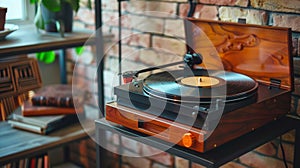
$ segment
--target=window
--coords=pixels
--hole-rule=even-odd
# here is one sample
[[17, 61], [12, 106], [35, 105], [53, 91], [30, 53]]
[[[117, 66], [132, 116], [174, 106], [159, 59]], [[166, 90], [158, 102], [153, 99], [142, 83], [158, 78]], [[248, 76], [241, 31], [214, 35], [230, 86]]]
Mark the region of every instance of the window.
[[3, 7], [7, 7], [7, 13], [6, 18], [7, 22], [11, 22], [20, 23], [32, 20], [34, 17], [34, 5], [29, 4], [29, 0], [0, 0], [0, 6]]

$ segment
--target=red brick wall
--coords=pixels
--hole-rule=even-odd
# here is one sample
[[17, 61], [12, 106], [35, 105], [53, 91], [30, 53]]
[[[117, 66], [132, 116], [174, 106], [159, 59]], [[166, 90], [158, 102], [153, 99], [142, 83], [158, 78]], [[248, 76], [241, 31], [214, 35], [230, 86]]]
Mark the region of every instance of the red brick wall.
[[[189, 5], [187, 0], [164, 0], [158, 1], [136, 0], [132, 0], [128, 2], [122, 2], [122, 35], [123, 71], [127, 70], [136, 69], [153, 65], [159, 65], [173, 61], [182, 59], [181, 57], [185, 52], [185, 44], [180, 40], [184, 39], [184, 31], [182, 23], [179, 18], [187, 15]], [[292, 28], [293, 34], [295, 77], [295, 90], [292, 103], [292, 112], [300, 114], [300, 78], [298, 78], [300, 71], [300, 36], [300, 0], [199, 0], [195, 12], [194, 17], [204, 19], [236, 22], [238, 18], [246, 18], [248, 23], [254, 24], [287, 27]], [[278, 168], [284, 167], [282, 160], [282, 155], [279, 145], [279, 139], [276, 139], [250, 152], [223, 166], [223, 168], [247, 168], [251, 167]], [[188, 161], [181, 158], [171, 156], [163, 152], [157, 156], [142, 158], [123, 157], [124, 167], [142, 167], [146, 168], [155, 167], [177, 167], [179, 168], [188, 167]], [[106, 100], [112, 99], [112, 89], [113, 83], [117, 83], [116, 73], [118, 70], [117, 64], [118, 48], [117, 44], [113, 45], [107, 44], [106, 57], [105, 75], [104, 79]], [[114, 42], [118, 42], [118, 25], [117, 0], [102, 0], [103, 21], [104, 21], [103, 31], [115, 34]], [[82, 87], [93, 95], [97, 95], [96, 92], [90, 89], [93, 82], [91, 74], [96, 67], [95, 60], [92, 55], [89, 55], [87, 60], [83, 59], [80, 64], [82, 78], [78, 79], [82, 82]], [[78, 12], [76, 25], [82, 27], [94, 28], [94, 12], [82, 7]], [[285, 134], [282, 138], [287, 160], [289, 167], [292, 167], [293, 155], [294, 131]], [[128, 152], [142, 153], [154, 149], [125, 138], [124, 142], [128, 148]], [[70, 62], [69, 72], [72, 72], [73, 65]], [[201, 167], [200, 165], [192, 164], [196, 168]], [[90, 105], [96, 105], [91, 100]], [[112, 146], [118, 143], [113, 141]]]

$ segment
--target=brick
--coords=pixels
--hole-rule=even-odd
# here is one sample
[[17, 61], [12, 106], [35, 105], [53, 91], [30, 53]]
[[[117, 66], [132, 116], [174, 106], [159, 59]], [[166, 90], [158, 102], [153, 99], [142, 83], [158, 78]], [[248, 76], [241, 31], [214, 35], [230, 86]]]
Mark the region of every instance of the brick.
[[138, 60], [140, 53], [140, 49], [139, 49], [135, 47], [130, 46], [122, 45], [122, 63], [123, 61], [123, 60], [136, 61]]
[[132, 33], [131, 34], [128, 38], [129, 38], [127, 42], [128, 45], [142, 47], [149, 48], [150, 46], [150, 34], [133, 33]]
[[247, 7], [249, 2], [247, 1], [249, 0], [200, 0], [200, 3], [210, 4], [217, 5], [232, 6], [238, 6]]
[[103, 75], [104, 73], [104, 82], [103, 80], [104, 85], [110, 87], [111, 91], [112, 90], [114, 89], [112, 88], [118, 84], [118, 77], [117, 73], [110, 71], [104, 70]]
[[188, 2], [188, 0], [165, 0], [163, 1], [174, 2]]
[[267, 13], [264, 11], [248, 9], [244, 9], [233, 7], [220, 7], [219, 10], [219, 16], [222, 21], [238, 22], [238, 18], [244, 18], [246, 19], [246, 23], [251, 24], [266, 25], [268, 20]]
[[83, 64], [78, 63], [77, 65], [76, 63], [76, 69], [74, 70], [78, 76], [85, 76], [86, 72], [86, 66]]
[[86, 24], [84, 23], [80, 20], [78, 19], [80, 18], [74, 18], [73, 25], [73, 27], [76, 27], [76, 29], [85, 29], [86, 28]]
[[192, 168], [205, 168], [205, 167], [199, 164], [193, 163], [192, 164]]
[[277, 14], [273, 13], [271, 16], [271, 17], [273, 21], [273, 26], [285, 27], [289, 27], [290, 28], [294, 31], [296, 31], [300, 32], [300, 15], [296, 15], [282, 14]]
[[169, 167], [161, 164], [155, 163], [154, 162], [151, 168], [169, 168]]
[[[85, 25], [85, 28], [91, 30], [95, 30], [96, 26], [94, 25]], [[104, 30], [104, 29], [103, 28], [103, 30]]]
[[126, 6], [126, 10], [129, 12], [147, 16], [166, 17], [174, 17], [176, 14], [177, 3], [164, 2], [146, 1], [135, 1], [131, 2], [130, 0]]
[[91, 80], [95, 80], [97, 76], [97, 67], [92, 65], [86, 67], [86, 72], [85, 76], [89, 79]]
[[273, 158], [260, 155], [254, 152], [250, 152], [240, 157], [239, 159], [242, 164], [245, 164], [251, 167], [257, 167], [262, 168], [260, 167], [267, 168], [282, 168], [284, 167], [284, 163], [280, 160]]
[[114, 93], [112, 88], [107, 86], [104, 86], [104, 90], [105, 98], [107, 101], [111, 101], [114, 100]]
[[74, 63], [75, 62], [67, 61], [66, 66], [67, 73], [68, 72], [73, 72], [74, 66], [75, 66]]
[[73, 76], [69, 75], [67, 77], [67, 82], [68, 84], [72, 84], [72, 77]]
[[74, 49], [68, 49], [66, 50], [67, 52], [67, 58], [68, 60], [72, 60], [74, 63], [76, 61], [75, 56], [74, 57], [72, 50]]
[[[300, 57], [295, 57], [293, 58], [294, 74], [296, 75], [300, 75]], [[300, 95], [300, 87], [299, 89], [300, 85], [299, 87], [300, 83], [300, 79], [298, 78], [297, 80], [295, 77], [295, 84], [294, 82], [295, 86], [295, 93], [299, 95]]]
[[289, 142], [295, 142], [295, 130], [291, 130], [293, 131], [290, 131], [287, 133], [283, 135], [282, 136], [282, 140]]
[[139, 56], [139, 61], [147, 65], [151, 65], [150, 66], [154, 65], [158, 65], [160, 62], [161, 61], [158, 53], [153, 50], [141, 50], [140, 57]]
[[165, 165], [168, 166], [172, 166], [174, 163], [174, 158], [169, 154], [165, 152], [160, 150], [147, 145], [142, 144], [144, 145], [142, 145], [141, 155], [146, 156], [152, 160], [153, 160], [160, 163]]
[[300, 3], [300, 1], [298, 0], [288, 0], [290, 1], [282, 0], [251, 0], [251, 6], [253, 6], [255, 8], [264, 9], [272, 11], [287, 12], [300, 13], [299, 9]]
[[[122, 166], [120, 167], [125, 168], [131, 168], [130, 165], [126, 164], [122, 164]], [[120, 166], [116, 166], [114, 167], [118, 167]]]
[[[127, 149], [132, 151], [138, 154], [140, 154], [142, 149], [142, 145], [143, 146], [141, 143], [126, 137], [121, 137], [122, 146]], [[136, 157], [136, 154], [135, 155]]]
[[293, 96], [292, 95], [291, 102], [291, 108], [290, 113], [295, 114], [297, 114], [298, 102], [299, 101], [297, 97]]
[[138, 70], [148, 67], [144, 65], [139, 62], [136, 62], [125, 60], [123, 61], [122, 62], [122, 72], [129, 71]]
[[197, 18], [203, 19], [214, 20], [218, 20], [217, 14], [218, 16], [218, 10], [216, 6], [199, 5], [197, 5], [195, 10], [194, 17]]
[[117, 64], [119, 63], [117, 57], [115, 56], [109, 56], [105, 58], [104, 61], [104, 69], [107, 70], [117, 73], [118, 73], [118, 67], [115, 65], [119, 65]]
[[[100, 118], [99, 111], [98, 107], [97, 109], [96, 106], [90, 104], [86, 104], [85, 102], [84, 107], [85, 113], [85, 117], [89, 119], [93, 119]], [[95, 143], [93, 140], [94, 144], [95, 144]], [[90, 143], [92, 143], [91, 141]]]
[[232, 162], [228, 162], [230, 163], [227, 163], [224, 165], [219, 168], [247, 168], [247, 167], [242, 165], [238, 163]]
[[298, 50], [297, 55], [300, 56], [300, 38], [298, 38], [298, 42], [297, 45], [298, 43], [297, 52]]
[[176, 168], [185, 168], [189, 167], [189, 161], [180, 157], [175, 157], [175, 164]]
[[[214, 20], [218, 20], [217, 14], [218, 16], [218, 10], [216, 6], [201, 5], [197, 5], [194, 13], [193, 17], [203, 19]], [[189, 9], [189, 5], [187, 4], [181, 4], [179, 10], [179, 16], [182, 17], [186, 17], [188, 13]]]
[[[285, 142], [282, 143], [285, 155], [286, 160], [292, 162], [294, 158], [294, 146], [293, 144], [283, 143]], [[280, 147], [278, 150], [278, 158], [282, 159], [283, 157], [282, 152]]]
[[82, 22], [86, 24], [93, 25], [95, 24], [95, 15], [94, 10], [92, 10], [85, 8], [79, 8], [78, 13], [77, 11], [76, 17]]
[[106, 131], [105, 134], [105, 136], [108, 142], [110, 142], [115, 145], [119, 145], [120, 144], [119, 135], [117, 134], [115, 134], [109, 131]]
[[[121, 40], [122, 44], [127, 44], [129, 40], [131, 35], [132, 35], [132, 31], [126, 29], [122, 29]], [[117, 27], [114, 27], [113, 29], [112, 27], [110, 32], [113, 34], [112, 43], [111, 45], [117, 45], [119, 41], [119, 31]]]
[[185, 33], [184, 24], [182, 19], [167, 19], [165, 22], [165, 28], [164, 35], [174, 37], [185, 38]]
[[130, 18], [130, 28], [131, 28], [138, 31], [152, 33], [163, 34], [164, 22], [164, 20], [159, 18], [151, 18], [143, 16], [133, 15], [131, 15]]
[[161, 65], [165, 64], [182, 60], [182, 58], [183, 57], [179, 56], [169, 53], [165, 52], [161, 52], [152, 50], [148, 50], [144, 49], [146, 50], [140, 50], [140, 54], [139, 61], [144, 64], [148, 66], [154, 66]]
[[151, 161], [148, 159], [141, 157], [129, 157], [123, 156], [122, 158], [123, 162], [127, 163], [133, 167], [134, 168], [150, 168], [151, 166]]
[[96, 62], [96, 58], [95, 58], [93, 53], [88, 51], [84, 51], [81, 55], [77, 55], [74, 50], [74, 55], [78, 56], [77, 57], [77, 61], [75, 62], [79, 63], [77, 62], [85, 64], [91, 64], [95, 62]]
[[277, 149], [276, 147], [278, 146], [272, 142], [269, 142], [255, 149], [255, 151], [256, 151], [265, 155], [272, 156], [276, 155]]
[[127, 14], [126, 15], [122, 15], [121, 20], [122, 28], [126, 28], [131, 29], [135, 27], [133, 26], [132, 25], [132, 19], [137, 15]]
[[118, 10], [118, 1], [104, 0], [102, 0], [102, 10]]
[[185, 54], [186, 52], [186, 45], [184, 41], [182, 40], [172, 38], [164, 37], [154, 36], [152, 39], [153, 48], [159, 51], [163, 51], [165, 52], [172, 53], [172, 54], [181, 56]]
[[298, 56], [298, 38], [293, 38], [292, 41], [292, 56]]
[[124, 2], [125, 6], [124, 4], [124, 10], [127, 12], [135, 13], [139, 11], [139, 12], [144, 11], [145, 11], [146, 7], [146, 1], [132, 1], [134, 2], [129, 1], [128, 2]]
[[[136, 64], [140, 61], [140, 57], [141, 49], [140, 49], [133, 47], [122, 45], [122, 61], [121, 59], [122, 69], [124, 71], [133, 70], [132, 68], [135, 66], [128, 66], [128, 64], [132, 64], [134, 63], [132, 62], [137, 62], [133, 64]], [[118, 58], [118, 46], [113, 46], [112, 50], [109, 51], [110, 56], [106, 57], [105, 60], [105, 69], [112, 70], [110, 71], [118, 72], [118, 63], [119, 65]], [[138, 67], [134, 67], [136, 68], [140, 67], [139, 65]]]
[[[111, 26], [118, 26], [118, 13], [110, 11], [103, 11], [102, 14], [102, 20], [104, 25]], [[123, 19], [123, 16], [122, 18], [122, 22], [126, 22], [126, 19]]]

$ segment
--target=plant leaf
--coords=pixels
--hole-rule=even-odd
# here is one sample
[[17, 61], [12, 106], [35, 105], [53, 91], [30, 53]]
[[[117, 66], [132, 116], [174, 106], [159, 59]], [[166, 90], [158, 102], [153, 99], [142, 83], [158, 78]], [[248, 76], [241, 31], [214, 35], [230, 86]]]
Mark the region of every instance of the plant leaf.
[[92, 7], [92, 3], [91, 0], [88, 0], [87, 5], [87, 6], [91, 11]]
[[30, 0], [30, 3], [33, 4], [38, 3], [40, 1], [38, 0]]
[[57, 12], [61, 10], [61, 1], [59, 0], [42, 0], [42, 4], [48, 9], [53, 12]]
[[75, 51], [78, 56], [82, 55], [82, 53], [83, 53], [85, 49], [84, 46], [80, 46], [78, 47], [77, 48], [76, 46]]
[[54, 51], [47, 51], [45, 52], [41, 52], [36, 54], [36, 56], [38, 60], [47, 64], [53, 63], [55, 60], [55, 58], [56, 56]]
[[42, 16], [41, 7], [40, 5], [37, 6], [37, 10], [34, 20], [34, 24], [35, 24], [37, 28], [41, 29], [45, 29], [45, 22]]

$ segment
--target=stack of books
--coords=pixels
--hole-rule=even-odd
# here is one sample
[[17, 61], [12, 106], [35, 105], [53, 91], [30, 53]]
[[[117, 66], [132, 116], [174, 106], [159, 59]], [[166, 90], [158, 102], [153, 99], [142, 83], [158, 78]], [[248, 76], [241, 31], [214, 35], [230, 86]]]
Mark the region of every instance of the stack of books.
[[78, 115], [83, 115], [83, 110], [82, 105], [77, 104], [76, 109], [74, 103], [80, 103], [80, 100], [75, 100], [72, 96], [72, 86], [70, 85], [56, 84], [58, 85], [51, 85], [43, 87], [38, 90], [33, 94], [29, 100], [25, 102], [11, 114], [8, 120], [12, 127], [29, 131], [41, 134], [47, 134], [53, 131], [76, 122], [78, 122]]

